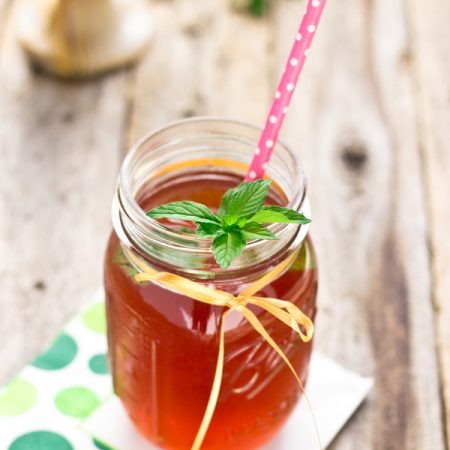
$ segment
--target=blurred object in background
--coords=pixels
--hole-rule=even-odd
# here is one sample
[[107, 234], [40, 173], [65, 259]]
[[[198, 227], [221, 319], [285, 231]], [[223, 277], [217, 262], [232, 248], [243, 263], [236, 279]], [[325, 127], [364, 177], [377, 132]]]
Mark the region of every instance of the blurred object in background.
[[55, 75], [70, 78], [80, 78], [92, 76], [132, 63], [141, 55], [149, 41], [153, 30], [150, 7], [147, 0], [23, 0], [20, 8], [18, 29], [20, 41], [33, 62], [45, 70]]
[[262, 16], [270, 9], [271, 0], [230, 0], [231, 5], [234, 10], [248, 12], [255, 16]]

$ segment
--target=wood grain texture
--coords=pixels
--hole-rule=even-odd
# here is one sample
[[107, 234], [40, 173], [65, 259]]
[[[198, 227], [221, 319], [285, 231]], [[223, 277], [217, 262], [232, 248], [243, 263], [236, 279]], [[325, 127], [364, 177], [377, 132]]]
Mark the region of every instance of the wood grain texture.
[[128, 138], [129, 145], [135, 142], [145, 134], [152, 130], [184, 117], [205, 114], [205, 104], [203, 96], [199, 90], [197, 81], [202, 70], [204, 39], [199, 38], [212, 20], [208, 1], [197, 8], [192, 2], [175, 1], [173, 2], [155, 2], [154, 7], [155, 23], [157, 27], [155, 36], [151, 50], [141, 63], [136, 73], [132, 99], [133, 106]]
[[446, 0], [427, 2], [413, 0], [409, 2], [412, 17], [415, 72], [417, 79], [417, 99], [418, 103], [420, 142], [424, 164], [430, 223], [430, 240], [433, 268], [433, 291], [437, 316], [437, 329], [442, 375], [442, 383], [445, 405], [445, 414], [443, 422], [447, 427], [447, 445], [450, 449], [450, 304], [449, 300], [450, 284], [450, 242], [449, 238], [450, 204], [448, 197], [450, 190], [450, 152], [449, 148], [450, 126], [450, 110], [449, 106], [450, 84], [449, 76], [450, 70], [450, 41], [448, 34], [450, 19], [450, 2]]
[[271, 94], [268, 83], [269, 43], [270, 34], [267, 20], [257, 20], [231, 12], [224, 0], [175, 0], [171, 2], [159, 2], [154, 5], [157, 29], [153, 47], [138, 69], [133, 97], [133, 111], [128, 142], [132, 143], [150, 130], [178, 119], [199, 115], [226, 116], [262, 125]]
[[[336, 439], [332, 449], [444, 449], [433, 320], [429, 256], [427, 242], [428, 235], [419, 144], [412, 68], [409, 62], [411, 55], [408, 17], [401, 1], [383, 0], [364, 2], [349, 0], [344, 9], [337, 3], [330, 2], [311, 54], [310, 60], [293, 104], [284, 135], [290, 144], [300, 151], [310, 183], [310, 194], [314, 212], [313, 234], [318, 250], [321, 269], [321, 289], [317, 344], [320, 348], [356, 371], [376, 377], [376, 387], [349, 427]], [[279, 26], [278, 60], [281, 67], [303, 6], [291, 1], [281, 1], [274, 19]], [[285, 31], [291, 27], [291, 36]]]
[[0, 181], [0, 335], [8, 344], [1, 347], [0, 383], [4, 382], [33, 357], [58, 333], [65, 320], [79, 309], [81, 302], [86, 301], [101, 284], [102, 255], [110, 227], [109, 212], [115, 179], [118, 168], [125, 110], [125, 91], [128, 77], [126, 73], [120, 73], [97, 82], [82, 84], [67, 84], [32, 72], [17, 44], [14, 33], [14, 20], [10, 20], [0, 50]]

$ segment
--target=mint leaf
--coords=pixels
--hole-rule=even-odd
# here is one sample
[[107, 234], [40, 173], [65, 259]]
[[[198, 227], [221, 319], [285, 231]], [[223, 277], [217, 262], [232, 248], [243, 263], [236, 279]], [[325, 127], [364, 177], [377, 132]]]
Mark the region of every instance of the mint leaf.
[[157, 219], [161, 218], [182, 220], [195, 222], [197, 226], [196, 234], [199, 239], [213, 239], [212, 252], [217, 263], [223, 268], [228, 268], [234, 259], [241, 254], [246, 245], [247, 241], [260, 239], [265, 240], [275, 240], [279, 238], [263, 225], [273, 223], [287, 223], [306, 224], [310, 222], [304, 215], [293, 210], [277, 206], [263, 206], [271, 184], [271, 180], [258, 180], [250, 182], [245, 182], [227, 191], [224, 195], [217, 215], [213, 214], [209, 208], [199, 203], [191, 201], [172, 202], [158, 207], [148, 212], [148, 216]]
[[228, 190], [223, 197], [218, 213], [218, 214], [222, 219], [224, 226], [231, 226], [244, 219], [249, 219], [256, 214], [263, 204], [268, 194], [271, 182], [271, 180], [258, 180], [251, 182], [245, 182], [240, 184], [235, 188]]
[[205, 223], [198, 223], [197, 230], [197, 234], [198, 238], [203, 239], [209, 239], [214, 237], [218, 232], [222, 230], [221, 226], [217, 224]]
[[242, 233], [245, 239], [249, 239], [254, 240], [258, 239], [269, 240], [278, 240], [278, 237], [276, 236], [270, 231], [262, 225], [258, 223], [254, 222], [250, 222], [245, 224], [241, 230]]
[[242, 235], [238, 230], [230, 232], [222, 232], [213, 240], [212, 250], [216, 261], [221, 268], [228, 268], [233, 260], [234, 259], [241, 254], [246, 245], [246, 241]]
[[307, 224], [312, 221], [304, 216], [304, 215], [293, 210], [277, 206], [263, 206], [251, 219], [252, 222], [261, 223], [286, 223]]
[[146, 213], [149, 217], [156, 219], [164, 218], [191, 221], [198, 223], [207, 223], [220, 225], [220, 219], [211, 212], [206, 206], [196, 202], [190, 201], [182, 201], [178, 202], [174, 202], [162, 205]]

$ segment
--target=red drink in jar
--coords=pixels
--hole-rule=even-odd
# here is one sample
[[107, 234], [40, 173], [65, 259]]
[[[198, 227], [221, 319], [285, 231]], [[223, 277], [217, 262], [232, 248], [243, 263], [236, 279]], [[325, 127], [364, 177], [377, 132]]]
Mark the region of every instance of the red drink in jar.
[[[317, 272], [314, 252], [311, 242], [299, 225], [277, 224], [273, 230], [279, 241], [253, 241], [229, 269], [220, 269], [211, 257], [210, 242], [200, 241], [195, 237], [195, 226], [190, 222], [165, 220], [158, 223], [145, 216], [144, 212], [164, 203], [182, 200], [194, 200], [216, 210], [224, 193], [241, 182], [258, 136], [258, 129], [231, 121], [197, 119], [180, 123], [149, 136], [131, 151], [124, 164], [113, 209], [114, 229], [107, 248], [105, 263], [109, 352], [115, 390], [136, 427], [150, 441], [161, 448], [183, 450], [191, 448], [206, 409], [216, 369], [221, 318], [227, 308], [208, 305], [176, 293], [156, 283], [139, 284], [133, 279], [138, 270], [127, 256], [129, 251], [156, 270], [173, 273], [236, 295], [276, 266], [294, 255], [293, 263], [276, 279], [256, 295], [291, 301], [312, 319], [315, 315]], [[202, 448], [213, 450], [229, 449], [244, 450], [257, 449], [269, 441], [285, 422], [301, 394], [297, 381], [281, 358], [239, 313], [234, 310], [225, 321], [225, 362], [219, 399]], [[269, 170], [273, 188], [268, 198], [269, 203], [301, 209], [305, 201], [304, 181], [297, 159], [281, 143], [274, 154], [273, 171]], [[249, 306], [289, 358], [302, 381], [306, 381], [312, 343], [303, 343], [291, 329], [270, 314], [255, 306]]]

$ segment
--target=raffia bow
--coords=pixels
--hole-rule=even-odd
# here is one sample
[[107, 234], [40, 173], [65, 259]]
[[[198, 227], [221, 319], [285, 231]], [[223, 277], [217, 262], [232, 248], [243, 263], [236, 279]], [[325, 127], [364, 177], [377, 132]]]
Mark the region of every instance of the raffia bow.
[[254, 296], [282, 274], [296, 258], [298, 253], [294, 253], [288, 258], [265, 275], [249, 286], [236, 296], [220, 290], [213, 289], [183, 277], [170, 273], [156, 271], [129, 251], [124, 249], [130, 259], [142, 272], [134, 276], [137, 282], [156, 281], [177, 293], [207, 304], [229, 308], [222, 316], [220, 330], [220, 336], [218, 358], [212, 389], [206, 410], [191, 450], [199, 450], [203, 442], [215, 410], [221, 386], [224, 363], [224, 354], [225, 338], [224, 325], [226, 317], [234, 310], [240, 313], [280, 356], [294, 375], [302, 391], [304, 391], [303, 384], [287, 356], [269, 334], [256, 315], [249, 309], [247, 305], [255, 305], [263, 309], [284, 323], [297, 333], [303, 342], [308, 342], [313, 338], [314, 328], [313, 321], [295, 305], [290, 302], [273, 298], [266, 298]]

